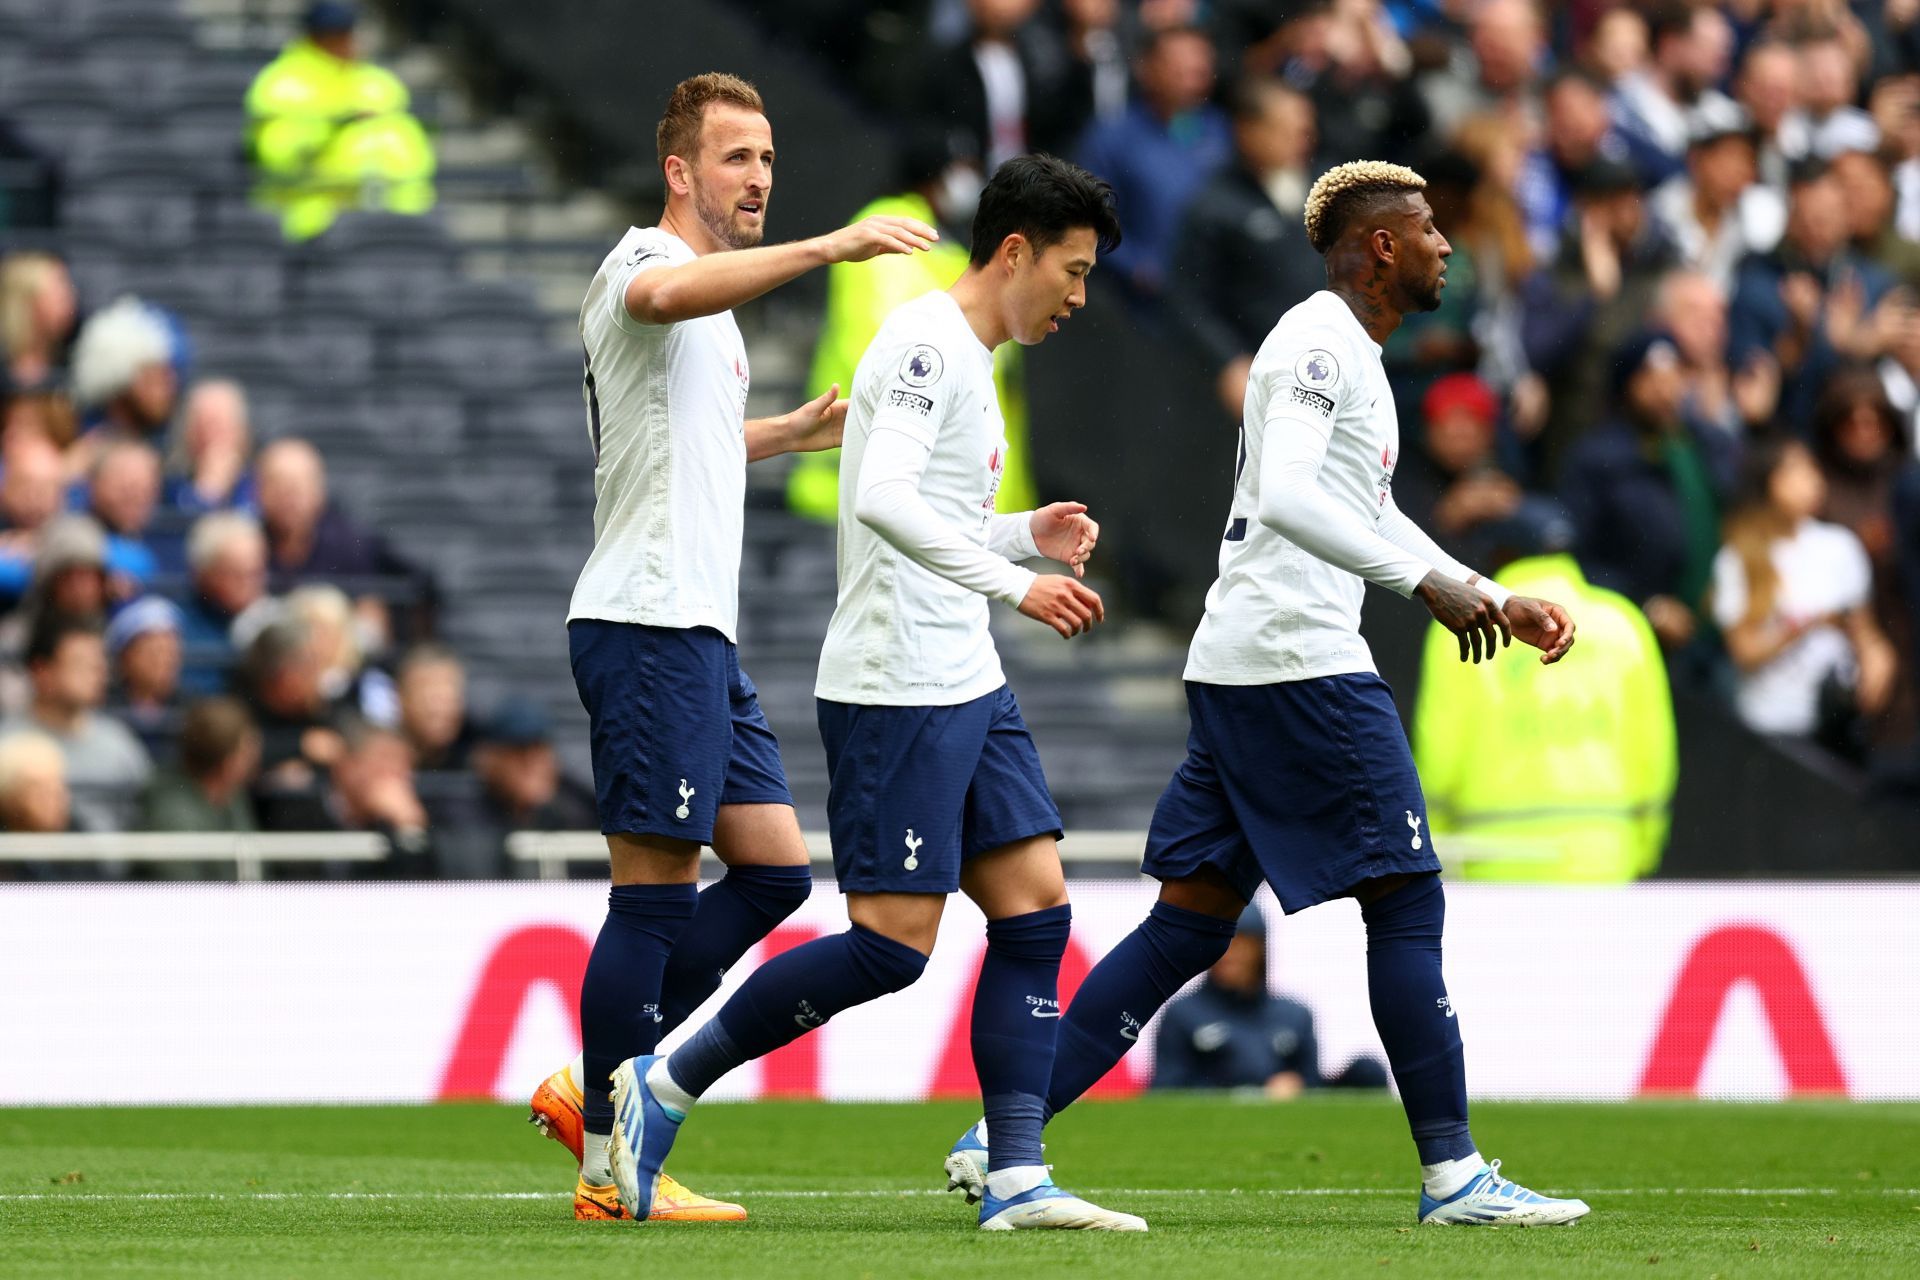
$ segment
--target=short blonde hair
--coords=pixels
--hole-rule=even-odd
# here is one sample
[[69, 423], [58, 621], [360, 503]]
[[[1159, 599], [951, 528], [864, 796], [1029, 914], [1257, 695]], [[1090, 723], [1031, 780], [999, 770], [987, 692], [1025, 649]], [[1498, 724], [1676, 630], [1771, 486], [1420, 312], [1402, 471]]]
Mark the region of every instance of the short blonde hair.
[[1341, 164], [1327, 171], [1313, 185], [1306, 201], [1304, 219], [1308, 239], [1315, 251], [1325, 254], [1339, 238], [1351, 216], [1374, 197], [1417, 192], [1426, 189], [1426, 180], [1411, 168], [1380, 161], [1363, 160]]
[[671, 154], [689, 161], [696, 159], [707, 106], [717, 103], [732, 105], [764, 114], [764, 103], [757, 89], [745, 79], [727, 73], [709, 72], [683, 80], [674, 88], [656, 133], [658, 161], [662, 166]]
[[38, 252], [22, 252], [0, 258], [0, 342], [10, 357], [24, 350], [33, 337], [35, 299], [51, 275], [64, 267], [59, 259], [49, 254]]

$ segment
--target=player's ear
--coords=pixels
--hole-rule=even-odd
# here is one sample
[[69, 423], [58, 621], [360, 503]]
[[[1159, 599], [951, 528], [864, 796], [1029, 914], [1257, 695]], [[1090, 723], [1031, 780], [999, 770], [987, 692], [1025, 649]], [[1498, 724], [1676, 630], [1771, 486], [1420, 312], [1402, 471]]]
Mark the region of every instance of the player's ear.
[[670, 154], [663, 163], [664, 175], [670, 192], [682, 195], [688, 194], [690, 190], [690, 165], [683, 157]]
[[1008, 235], [1002, 242], [1001, 251], [1010, 270], [1018, 270], [1031, 247], [1022, 234], [1016, 232]]

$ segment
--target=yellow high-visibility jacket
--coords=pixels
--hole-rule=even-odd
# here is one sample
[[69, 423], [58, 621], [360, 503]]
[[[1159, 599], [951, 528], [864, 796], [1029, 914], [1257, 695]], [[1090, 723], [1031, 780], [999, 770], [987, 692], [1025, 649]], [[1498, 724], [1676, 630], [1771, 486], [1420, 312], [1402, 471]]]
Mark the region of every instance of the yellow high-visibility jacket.
[[[948, 288], [966, 271], [969, 250], [954, 240], [942, 239], [931, 251], [907, 255], [885, 254], [863, 262], [842, 262], [829, 266], [827, 306], [808, 382], [808, 396], [818, 396], [837, 383], [842, 397], [850, 396], [857, 364], [887, 315], [896, 307], [930, 291]], [[1019, 345], [1004, 343], [995, 354], [995, 376], [1010, 452], [995, 505], [1002, 512], [1032, 509], [1037, 504], [1028, 453], [1027, 413]], [[799, 455], [788, 479], [788, 504], [795, 513], [825, 522], [837, 519], [839, 450]], [[855, 213], [849, 223], [878, 215], [908, 216], [932, 224], [935, 216], [927, 199], [908, 193], [878, 199]]]
[[1577, 625], [1577, 645], [1556, 665], [1542, 666], [1535, 651], [1516, 644], [1488, 664], [1460, 663], [1456, 638], [1435, 623], [1426, 639], [1412, 745], [1442, 856], [1473, 879], [1611, 883], [1631, 881], [1655, 870], [1664, 851], [1678, 766], [1674, 716], [1662, 651], [1643, 615], [1625, 596], [1589, 585], [1570, 554], [1519, 560], [1500, 573], [1499, 582], [1517, 594], [1552, 600], [1565, 606]]

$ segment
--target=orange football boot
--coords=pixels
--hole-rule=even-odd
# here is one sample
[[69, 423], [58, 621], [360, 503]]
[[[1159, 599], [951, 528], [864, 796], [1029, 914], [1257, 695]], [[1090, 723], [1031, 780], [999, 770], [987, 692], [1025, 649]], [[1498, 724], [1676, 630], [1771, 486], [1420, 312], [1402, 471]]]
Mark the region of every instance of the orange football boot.
[[583, 1117], [584, 1095], [568, 1064], [544, 1080], [531, 1098], [529, 1120], [544, 1136], [559, 1142], [569, 1150], [577, 1167], [582, 1163], [584, 1138]]

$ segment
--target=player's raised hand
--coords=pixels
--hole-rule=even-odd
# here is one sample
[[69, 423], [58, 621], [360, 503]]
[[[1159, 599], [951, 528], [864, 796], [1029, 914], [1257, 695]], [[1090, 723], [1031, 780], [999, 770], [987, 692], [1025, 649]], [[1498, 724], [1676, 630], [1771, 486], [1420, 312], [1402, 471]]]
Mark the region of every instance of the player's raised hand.
[[1510, 644], [1512, 632], [1506, 614], [1478, 589], [1433, 570], [1421, 581], [1415, 592], [1440, 624], [1458, 637], [1462, 662], [1491, 660], [1503, 644]]
[[1563, 606], [1536, 598], [1513, 596], [1507, 602], [1503, 610], [1510, 625], [1512, 636], [1542, 651], [1540, 661], [1543, 665], [1557, 662], [1574, 644], [1576, 626]]
[[1094, 550], [1099, 536], [1099, 524], [1088, 515], [1085, 504], [1074, 502], [1058, 502], [1032, 512], [1030, 526], [1037, 546], [1042, 555], [1070, 566], [1076, 578], [1084, 578], [1084, 567]]
[[826, 392], [787, 414], [785, 418], [785, 428], [789, 443], [788, 452], [798, 453], [820, 451], [838, 447], [842, 444], [845, 421], [850, 402], [839, 398], [839, 385], [834, 383]]
[[914, 218], [896, 215], [874, 215], [829, 234], [824, 238], [829, 262], [864, 261], [885, 254], [908, 254], [932, 249], [940, 236], [936, 229]]
[[1071, 638], [1088, 630], [1097, 622], [1104, 620], [1104, 606], [1098, 594], [1081, 583], [1064, 575], [1045, 574], [1037, 577], [1018, 607], [1022, 614], [1051, 627], [1064, 638]]

